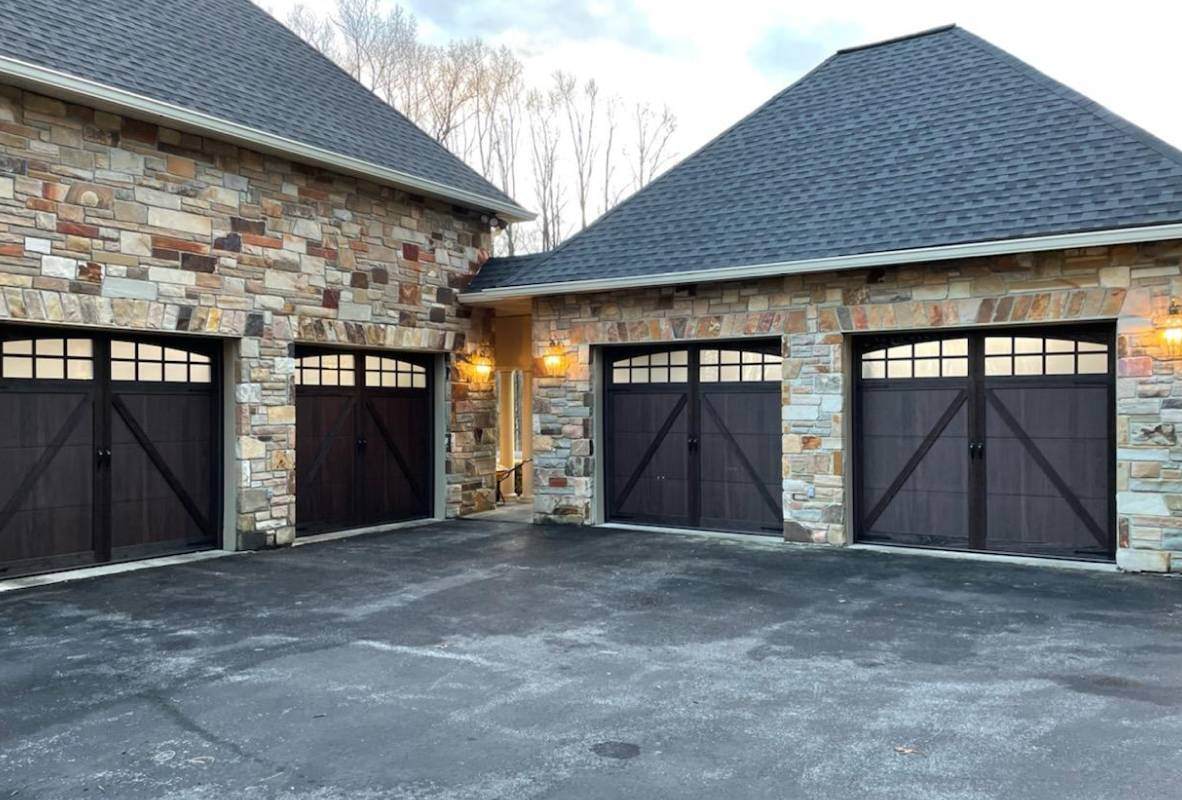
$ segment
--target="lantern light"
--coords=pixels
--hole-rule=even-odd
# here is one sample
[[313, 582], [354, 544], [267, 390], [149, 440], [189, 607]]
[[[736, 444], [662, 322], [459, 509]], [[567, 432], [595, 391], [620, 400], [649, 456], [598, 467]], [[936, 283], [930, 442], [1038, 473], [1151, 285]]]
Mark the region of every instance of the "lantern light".
[[466, 366], [468, 372], [475, 380], [483, 382], [489, 380], [495, 369], [494, 364], [490, 358], [483, 356], [470, 356], [467, 360]]
[[1168, 355], [1172, 357], [1182, 356], [1182, 307], [1176, 299], [1171, 299], [1167, 313], [1164, 318], [1159, 318], [1158, 325], [1162, 328], [1161, 337], [1164, 347]]
[[552, 339], [543, 356], [543, 365], [546, 374], [551, 377], [557, 377], [561, 376], [565, 373], [566, 361], [566, 357], [565, 352], [559, 343]]

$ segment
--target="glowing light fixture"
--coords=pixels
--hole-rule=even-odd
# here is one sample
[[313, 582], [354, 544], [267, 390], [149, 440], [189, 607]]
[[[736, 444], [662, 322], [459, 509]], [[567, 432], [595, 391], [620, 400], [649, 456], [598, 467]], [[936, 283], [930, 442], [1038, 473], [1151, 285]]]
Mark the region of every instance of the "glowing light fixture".
[[1172, 357], [1182, 356], [1182, 308], [1176, 299], [1171, 299], [1167, 314], [1158, 320], [1158, 325], [1162, 328], [1161, 337], [1163, 345], [1168, 355]]
[[544, 370], [547, 376], [554, 377], [562, 376], [565, 372], [566, 364], [566, 357], [565, 352], [561, 346], [556, 341], [552, 339], [543, 356], [543, 362]]
[[472, 372], [478, 380], [485, 381], [489, 379], [494, 370], [494, 365], [490, 359], [483, 357], [473, 357], [470, 362]]

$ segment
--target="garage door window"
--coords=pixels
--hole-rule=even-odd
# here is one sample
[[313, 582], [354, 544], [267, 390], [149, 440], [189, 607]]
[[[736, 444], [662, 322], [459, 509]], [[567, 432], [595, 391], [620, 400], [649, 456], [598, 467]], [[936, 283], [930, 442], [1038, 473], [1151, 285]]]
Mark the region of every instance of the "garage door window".
[[93, 380], [93, 359], [92, 342], [88, 339], [22, 339], [5, 341], [2, 347], [3, 356], [0, 360], [0, 372], [4, 379]]
[[985, 374], [990, 377], [1003, 376], [1074, 375], [1103, 374], [1108, 372], [1108, 347], [1102, 343], [1059, 338], [1020, 336], [988, 336], [985, 341]]
[[115, 340], [111, 342], [111, 380], [126, 381], [182, 383], [210, 383], [212, 379], [210, 356], [182, 349], [147, 343], [139, 343]]
[[612, 379], [616, 384], [684, 383], [689, 380], [688, 359], [688, 351], [683, 350], [646, 354], [618, 360], [613, 362]]
[[861, 378], [869, 380], [952, 377], [965, 377], [968, 373], [968, 342], [966, 338], [958, 338], [903, 344], [866, 353], [862, 356]]
[[350, 354], [308, 356], [299, 359], [295, 379], [296, 385], [315, 386], [355, 386], [355, 357]]
[[366, 355], [365, 360], [365, 385], [373, 387], [426, 389], [426, 367], [397, 359]]
[[780, 382], [782, 371], [782, 357], [776, 354], [745, 350], [705, 349], [700, 352], [700, 363], [699, 380], [706, 383], [727, 382]]

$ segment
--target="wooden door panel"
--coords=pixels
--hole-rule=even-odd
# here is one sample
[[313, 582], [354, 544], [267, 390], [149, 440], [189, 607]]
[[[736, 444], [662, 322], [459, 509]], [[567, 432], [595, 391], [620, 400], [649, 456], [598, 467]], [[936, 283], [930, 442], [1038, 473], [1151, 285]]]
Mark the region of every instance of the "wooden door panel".
[[86, 335], [73, 331], [5, 326], [0, 329], [0, 415], [10, 423], [0, 431], [0, 574], [12, 575], [173, 552], [214, 545], [220, 521], [220, 433], [217, 347], [197, 341], [116, 333]]
[[384, 351], [351, 351], [309, 347], [298, 351], [296, 399], [296, 514], [297, 534], [305, 535], [431, 516], [435, 497], [432, 480], [434, 411], [429, 376], [429, 361], [425, 357]]
[[354, 485], [356, 438], [355, 418], [356, 398], [354, 393], [323, 394], [297, 391], [296, 403], [297, 425], [296, 452], [297, 490], [297, 528], [301, 534], [350, 526], [354, 517]]
[[[858, 538], [864, 540], [1076, 558], [1109, 559], [1114, 555], [1113, 346], [1111, 327], [1021, 328], [874, 338], [858, 342], [855, 473], [858, 513]], [[919, 459], [916, 445], [926, 424], [935, 418], [953, 390], [963, 392], [963, 404]], [[951, 366], [962, 379], [949, 381], [945, 368]], [[958, 341], [955, 354], [941, 350], [949, 341]]]
[[44, 391], [0, 392], [0, 419], [7, 421], [0, 429], [0, 575], [52, 567], [63, 562], [86, 563], [95, 558], [94, 513], [94, 408], [92, 392], [45, 387]]
[[780, 429], [780, 391], [777, 384], [764, 391], [734, 391], [704, 390], [701, 395], [702, 406], [700, 443], [701, 461], [701, 526], [706, 528], [782, 533], [782, 497]]
[[430, 514], [430, 471], [431, 467], [430, 440], [431, 422], [429, 398], [426, 392], [408, 392], [400, 394], [371, 392], [362, 405], [360, 430], [364, 444], [361, 453], [362, 492], [360, 496], [359, 521], [366, 525], [425, 517]]
[[986, 387], [986, 543], [989, 550], [1071, 557], [1105, 557], [1114, 547], [1109, 524], [1110, 480], [1108, 417], [1109, 389], [1102, 385], [994, 386]]
[[904, 384], [880, 387], [862, 387], [860, 435], [860, 535], [863, 540], [946, 547], [968, 547], [970, 534], [969, 499], [969, 409], [965, 387], [957, 385], [914, 387]]
[[779, 341], [752, 340], [623, 348], [609, 351], [605, 363], [605, 471], [608, 516], [621, 521], [748, 532], [783, 533], [780, 384], [783, 367]]
[[611, 426], [608, 461], [611, 515], [623, 520], [657, 522], [676, 525], [691, 525], [689, 502], [690, 480], [688, 395], [684, 389], [663, 391], [621, 392], [610, 396]]
[[213, 436], [209, 394], [204, 392], [161, 392], [119, 388], [114, 391], [110, 438], [111, 506], [111, 544], [113, 557], [120, 558], [124, 552], [177, 549], [213, 543], [213, 503], [211, 479], [217, 448]]

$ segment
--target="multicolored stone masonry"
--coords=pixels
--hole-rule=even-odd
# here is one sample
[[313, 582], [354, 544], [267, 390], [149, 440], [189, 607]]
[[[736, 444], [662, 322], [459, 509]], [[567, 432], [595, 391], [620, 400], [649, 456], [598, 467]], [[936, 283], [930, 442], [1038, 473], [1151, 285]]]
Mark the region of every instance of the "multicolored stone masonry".
[[[210, 139], [0, 85], [0, 320], [222, 337], [233, 343], [232, 383], [237, 545], [244, 547], [290, 544], [294, 535], [295, 415], [292, 347], [300, 342], [437, 352], [454, 361], [489, 345], [490, 314], [458, 306], [456, 299], [492, 246], [488, 224], [478, 213]], [[475, 382], [452, 365], [447, 391], [446, 512], [449, 516], [491, 507], [495, 480], [495, 401], [492, 382]]]
[[1182, 452], [1175, 431], [1182, 418], [1182, 360], [1168, 355], [1154, 322], [1174, 297], [1182, 296], [1182, 241], [1033, 253], [854, 271], [820, 273], [738, 282], [540, 298], [534, 301], [534, 354], [539, 364], [551, 340], [568, 352], [566, 376], [536, 380], [534, 430], [538, 520], [583, 524], [593, 521], [595, 502], [593, 434], [597, 378], [591, 357], [598, 344], [779, 336], [785, 356], [782, 427], [784, 536], [788, 540], [839, 545], [851, 541], [847, 498], [850, 460], [845, 444], [850, 382], [846, 341], [852, 333], [1093, 320], [1116, 321], [1118, 351], [1116, 453], [1119, 563], [1136, 568], [1167, 569], [1175, 551], [1174, 569], [1182, 569]]

